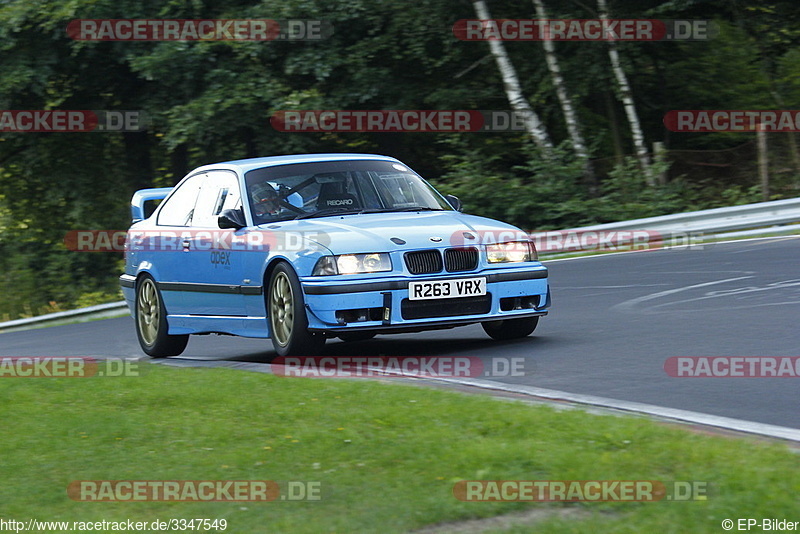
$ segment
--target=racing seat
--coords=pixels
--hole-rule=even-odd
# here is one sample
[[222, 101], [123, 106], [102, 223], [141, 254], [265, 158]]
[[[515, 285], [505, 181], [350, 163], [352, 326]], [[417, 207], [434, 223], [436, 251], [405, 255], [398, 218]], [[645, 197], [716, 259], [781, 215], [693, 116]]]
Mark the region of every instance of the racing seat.
[[338, 182], [330, 182], [321, 185], [317, 201], [317, 210], [338, 209], [359, 209], [360, 205], [356, 196], [345, 191], [344, 187], [344, 183]]

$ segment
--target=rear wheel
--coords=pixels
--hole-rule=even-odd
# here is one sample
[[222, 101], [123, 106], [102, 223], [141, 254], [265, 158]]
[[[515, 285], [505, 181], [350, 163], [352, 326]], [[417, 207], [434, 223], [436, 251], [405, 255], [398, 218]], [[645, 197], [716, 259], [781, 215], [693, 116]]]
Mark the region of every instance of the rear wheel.
[[536, 328], [538, 324], [539, 316], [527, 318], [511, 319], [497, 321], [485, 322], [481, 323], [484, 330], [490, 337], [496, 340], [506, 340], [522, 338], [531, 334]]
[[137, 334], [142, 350], [151, 357], [156, 358], [179, 355], [184, 351], [189, 339], [189, 335], [169, 335], [165, 309], [162, 298], [153, 278], [149, 276], [145, 276], [137, 283], [135, 309], [135, 318]]
[[280, 263], [275, 267], [270, 278], [267, 299], [267, 305], [270, 324], [270, 333], [275, 351], [281, 356], [308, 355], [314, 355], [320, 352], [325, 343], [325, 337], [321, 334], [312, 333], [308, 331], [308, 323], [301, 286], [295, 272], [285, 263]]

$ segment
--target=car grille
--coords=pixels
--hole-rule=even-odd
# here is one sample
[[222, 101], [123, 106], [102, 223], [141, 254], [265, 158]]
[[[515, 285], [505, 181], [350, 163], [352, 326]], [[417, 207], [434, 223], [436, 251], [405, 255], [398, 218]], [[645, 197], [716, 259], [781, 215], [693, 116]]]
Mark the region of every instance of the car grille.
[[449, 272], [457, 272], [470, 271], [477, 268], [478, 260], [478, 250], [473, 247], [467, 248], [452, 248], [445, 250], [443, 263], [441, 253], [437, 249], [409, 252], [404, 255], [405, 262], [408, 269], [411, 274], [429, 274], [441, 272], [443, 269]]
[[441, 272], [443, 268], [442, 259], [441, 255], [438, 250], [425, 250], [421, 251], [409, 252], [404, 255], [406, 266], [411, 274], [428, 274]]
[[446, 271], [451, 272], [457, 272], [474, 270], [477, 266], [478, 258], [478, 250], [473, 247], [468, 248], [453, 248], [445, 250], [445, 257], [444, 261]]
[[403, 319], [417, 319], [486, 314], [491, 310], [491, 293], [483, 296], [445, 299], [425, 300], [418, 300], [414, 301], [407, 299], [403, 299], [401, 303], [401, 314]]

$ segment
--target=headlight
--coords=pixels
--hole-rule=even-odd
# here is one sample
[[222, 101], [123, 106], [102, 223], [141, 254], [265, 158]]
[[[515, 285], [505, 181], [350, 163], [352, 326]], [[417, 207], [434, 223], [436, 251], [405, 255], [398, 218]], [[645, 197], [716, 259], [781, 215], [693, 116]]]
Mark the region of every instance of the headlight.
[[533, 243], [526, 241], [515, 241], [496, 244], [486, 245], [487, 257], [489, 263], [522, 262], [534, 261], [538, 259]]
[[368, 253], [366, 254], [349, 254], [333, 256], [324, 256], [317, 261], [312, 274], [314, 276], [321, 276], [341, 274], [359, 274], [392, 271], [391, 261], [388, 253]]

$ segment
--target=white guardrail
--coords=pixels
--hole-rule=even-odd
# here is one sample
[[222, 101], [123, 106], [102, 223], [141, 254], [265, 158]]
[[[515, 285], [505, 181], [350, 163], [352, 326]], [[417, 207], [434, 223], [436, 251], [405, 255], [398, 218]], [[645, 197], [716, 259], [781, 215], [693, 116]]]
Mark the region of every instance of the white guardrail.
[[[584, 235], [592, 233], [629, 232], [643, 231], [662, 236], [664, 241], [671, 240], [678, 236], [701, 236], [705, 239], [718, 237], [722, 235], [735, 236], [800, 232], [800, 197], [789, 199], [646, 218], [557, 231], [530, 234], [535, 238], [555, 233], [562, 235]], [[122, 301], [0, 323], [0, 332], [25, 329], [53, 324], [85, 321], [108, 317], [121, 316], [127, 314], [126, 302]], [[624, 244], [619, 240], [615, 240], [616, 245]]]
[[796, 198], [720, 208], [662, 216], [645, 218], [578, 228], [561, 231], [566, 232], [573, 231], [583, 233], [590, 231], [628, 230], [646, 230], [661, 233], [665, 235], [684, 233], [717, 234], [762, 227], [800, 223], [800, 197]]
[[800, 233], [800, 198], [789, 199], [646, 218], [562, 230], [531, 233], [541, 257], [553, 259], [565, 254], [622, 250], [636, 250], [676, 246], [694, 246], [710, 240], [765, 235], [777, 235], [791, 233]]
[[116, 317], [128, 314], [128, 309], [125, 301], [97, 305], [84, 308], [53, 313], [28, 318], [24, 318], [0, 323], [0, 333], [33, 328], [44, 326], [87, 321], [109, 317]]

